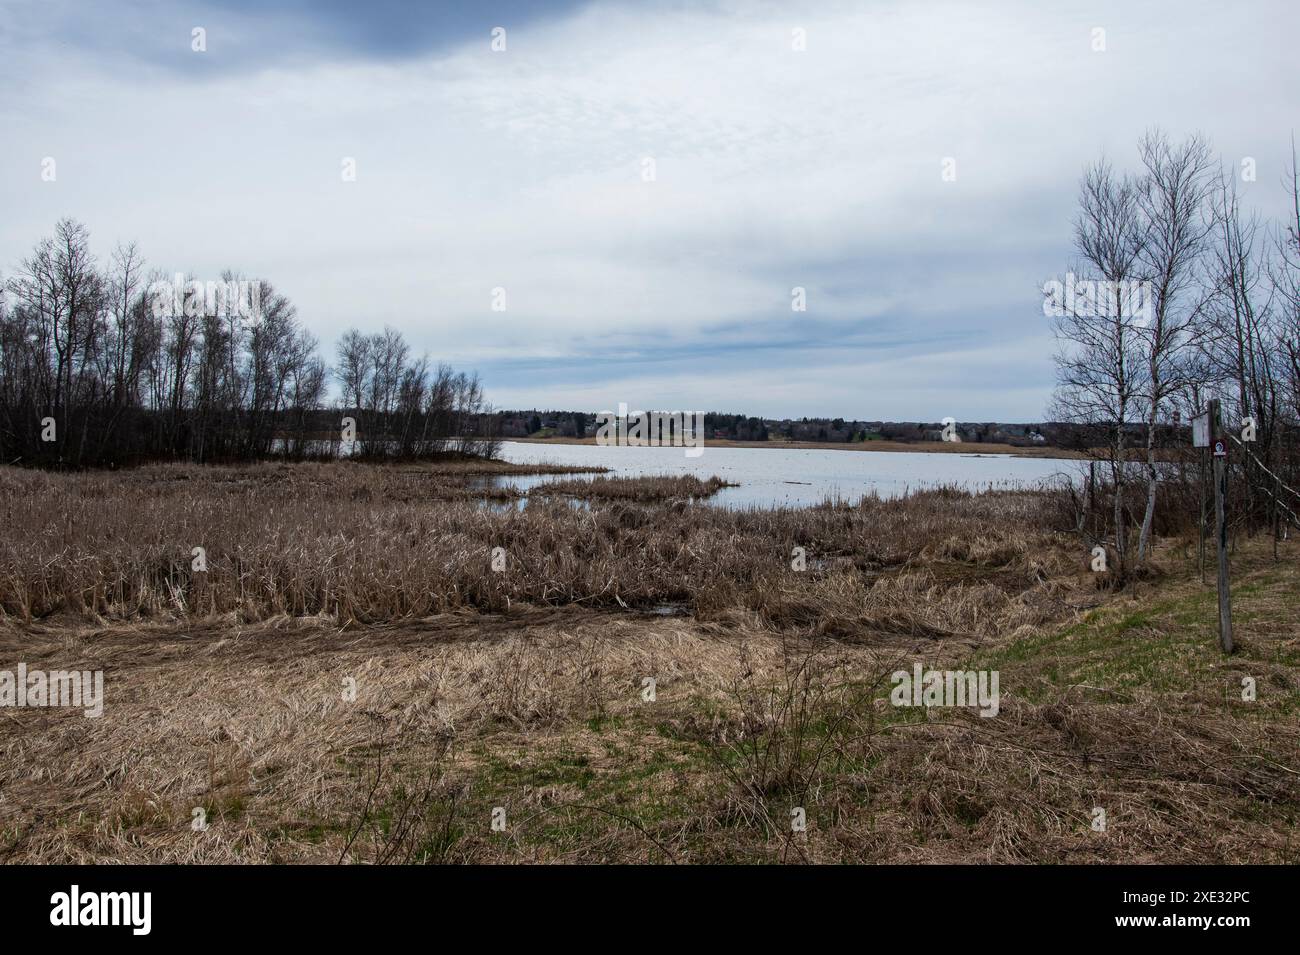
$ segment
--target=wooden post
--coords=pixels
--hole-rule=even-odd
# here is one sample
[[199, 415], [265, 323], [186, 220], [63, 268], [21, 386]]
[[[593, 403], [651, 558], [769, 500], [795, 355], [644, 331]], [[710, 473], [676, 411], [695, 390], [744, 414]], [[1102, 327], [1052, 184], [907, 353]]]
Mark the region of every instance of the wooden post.
[[1207, 501], [1207, 470], [1205, 458], [1213, 450], [1207, 447], [1199, 453], [1198, 469], [1199, 473], [1200, 504], [1199, 511], [1199, 565], [1201, 584], [1205, 584], [1206, 523]]
[[1229, 572], [1227, 546], [1227, 523], [1225, 515], [1225, 504], [1227, 476], [1226, 458], [1227, 440], [1222, 431], [1220, 401], [1211, 398], [1208, 409], [1210, 418], [1215, 498], [1216, 534], [1218, 561], [1219, 642], [1224, 653], [1232, 653], [1234, 647], [1232, 634]]

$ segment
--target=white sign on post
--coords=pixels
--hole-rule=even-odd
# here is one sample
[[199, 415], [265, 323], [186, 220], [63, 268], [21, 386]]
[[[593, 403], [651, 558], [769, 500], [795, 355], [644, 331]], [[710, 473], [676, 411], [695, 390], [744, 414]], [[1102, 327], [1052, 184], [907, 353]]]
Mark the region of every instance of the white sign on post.
[[1210, 444], [1210, 422], [1208, 412], [1192, 418], [1193, 447], [1208, 447]]

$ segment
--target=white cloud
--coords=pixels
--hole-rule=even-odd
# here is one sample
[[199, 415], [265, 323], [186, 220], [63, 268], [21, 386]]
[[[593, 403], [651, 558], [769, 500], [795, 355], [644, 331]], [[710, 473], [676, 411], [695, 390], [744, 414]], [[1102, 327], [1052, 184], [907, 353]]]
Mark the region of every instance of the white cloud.
[[[933, 359], [922, 375], [894, 352], [835, 356], [834, 349], [753, 353], [751, 369], [722, 368], [712, 392], [694, 391], [668, 369], [622, 390], [681, 391], [737, 411], [815, 390], [799, 413], [838, 413], [914, 401], [911, 418], [954, 403], [953, 379], [987, 418], [1036, 417], [1050, 388], [1050, 347], [1032, 289], [1068, 259], [1069, 219], [1079, 167], [1104, 150], [1125, 162], [1141, 129], [1157, 121], [1175, 133], [1206, 131], [1229, 159], [1254, 154], [1261, 167], [1253, 198], [1280, 209], [1278, 179], [1293, 119], [1286, 89], [1295, 14], [1282, 3], [1251, 15], [1206, 4], [1162, 4], [1141, 14], [1116, 1], [1061, 8], [1012, 4], [813, 4], [796, 16], [775, 5], [738, 4], [700, 11], [600, 3], [510, 32], [508, 52], [493, 54], [484, 38], [426, 58], [381, 63], [297, 58], [255, 70], [192, 73], [128, 58], [78, 58], [29, 27], [19, 47], [0, 48], [27, 81], [0, 102], [9, 147], [0, 159], [0, 264], [7, 270], [61, 214], [85, 220], [105, 251], [116, 238], [136, 238], [155, 265], [207, 274], [229, 266], [273, 280], [328, 345], [343, 327], [393, 324], [437, 357], [473, 364], [512, 354], [565, 357], [575, 341], [683, 339], [715, 344], [720, 325], [784, 334], [802, 320], [851, 331], [867, 320], [896, 323], [914, 338], [976, 332], [991, 346]], [[595, 369], [571, 388], [487, 379], [497, 404], [578, 404]], [[1003, 355], [1029, 341], [1018, 356], [1031, 387], [1009, 385]], [[790, 287], [810, 289], [808, 316], [789, 313]], [[58, 183], [39, 182], [39, 160], [58, 159]], [[1091, 52], [1090, 29], [1107, 27], [1108, 52]], [[507, 288], [509, 312], [490, 311], [490, 290]], [[356, 157], [358, 181], [340, 182], [342, 157]], [[940, 160], [957, 158], [957, 182], [940, 181]], [[808, 51], [791, 51], [792, 28], [807, 30]], [[656, 159], [657, 182], [641, 181], [643, 157]]]

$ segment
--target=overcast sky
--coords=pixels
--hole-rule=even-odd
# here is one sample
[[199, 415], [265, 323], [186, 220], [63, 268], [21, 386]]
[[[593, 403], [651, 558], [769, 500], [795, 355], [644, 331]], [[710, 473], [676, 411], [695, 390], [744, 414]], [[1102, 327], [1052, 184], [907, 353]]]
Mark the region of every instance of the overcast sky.
[[[1298, 102], [1296, 56], [1300, 3], [1286, 2], [619, 3], [175, 2], [110, 3], [0, 0], [0, 273], [6, 276], [62, 215], [85, 221], [102, 259], [118, 240], [136, 239], [152, 266], [214, 279], [225, 267], [274, 282], [320, 339], [327, 362], [342, 329], [398, 327], [417, 351], [480, 372], [496, 406], [598, 409], [633, 406], [872, 419], [1040, 420], [1053, 384], [1052, 341], [1038, 286], [1070, 263], [1070, 224], [1081, 166], [1102, 155], [1131, 166], [1144, 128], [1207, 135], [1228, 166], [1253, 157], [1258, 180], [1241, 184], [1246, 203], [1280, 216]], [[806, 288], [807, 312], [791, 311], [793, 287]], [[493, 288], [505, 288], [505, 312], [492, 310]], [[493, 28], [505, 28], [505, 51], [492, 50]], [[343, 181], [343, 159], [355, 159], [356, 181]], [[55, 181], [41, 179], [45, 157], [55, 158]], [[193, 51], [193, 29], [205, 30], [206, 51]], [[955, 181], [943, 179], [945, 158], [955, 159]]]

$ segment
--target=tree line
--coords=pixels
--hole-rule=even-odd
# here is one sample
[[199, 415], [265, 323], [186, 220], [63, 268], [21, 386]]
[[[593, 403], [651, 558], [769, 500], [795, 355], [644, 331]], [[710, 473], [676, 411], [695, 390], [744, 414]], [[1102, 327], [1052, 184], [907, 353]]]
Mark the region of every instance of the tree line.
[[[96, 467], [160, 460], [228, 462], [274, 457], [332, 456], [342, 449], [367, 457], [413, 457], [451, 452], [494, 453], [487, 406], [478, 378], [412, 357], [400, 334], [390, 329], [368, 336], [351, 329], [339, 344], [337, 369], [328, 368], [320, 356], [318, 340], [300, 323], [295, 306], [267, 280], [249, 280], [229, 270], [207, 284], [149, 269], [136, 243], [118, 244], [102, 265], [92, 253], [88, 228], [73, 219], [62, 219], [0, 287], [0, 462], [54, 467]], [[336, 378], [343, 394], [342, 404], [327, 404], [330, 376]], [[357, 441], [348, 444], [350, 422]]]
[[1198, 480], [1198, 469], [1189, 467], [1190, 422], [1204, 411], [1209, 398], [1220, 398], [1224, 411], [1221, 437], [1228, 446], [1237, 522], [1282, 525], [1298, 514], [1296, 438], [1300, 415], [1300, 183], [1293, 151], [1289, 187], [1292, 208], [1281, 221], [1268, 221], [1243, 208], [1238, 176], [1252, 167], [1223, 169], [1206, 139], [1196, 135], [1177, 143], [1156, 129], [1139, 140], [1137, 168], [1125, 172], [1103, 158], [1083, 171], [1074, 226], [1074, 258], [1065, 277], [1049, 283], [1046, 310], [1056, 318], [1058, 384], [1049, 416], [1085, 428], [1104, 467], [1106, 508], [1088, 514], [1088, 533], [1113, 551], [1121, 578], [1141, 567], [1149, 558], [1161, 500], [1172, 495], [1192, 500], [1177, 484]]

